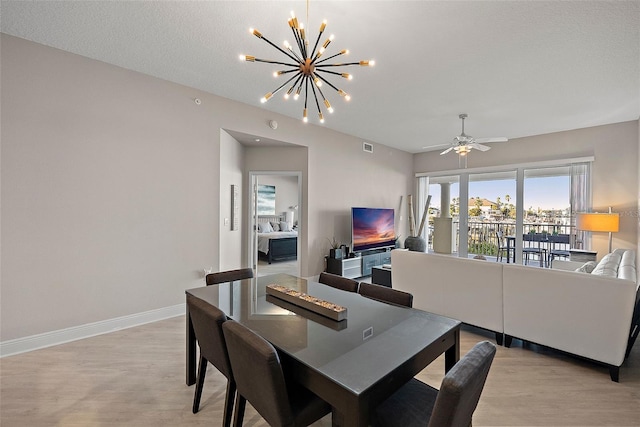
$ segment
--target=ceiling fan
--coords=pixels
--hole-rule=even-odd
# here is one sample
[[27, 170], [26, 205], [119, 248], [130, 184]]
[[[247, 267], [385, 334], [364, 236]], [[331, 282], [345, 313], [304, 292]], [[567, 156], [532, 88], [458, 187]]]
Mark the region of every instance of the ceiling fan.
[[454, 151], [461, 156], [466, 156], [472, 149], [476, 149], [480, 151], [488, 151], [491, 147], [483, 145], [481, 143], [500, 142], [507, 142], [508, 138], [504, 137], [484, 138], [475, 138], [464, 133], [464, 121], [468, 116], [467, 114], [463, 113], [458, 116], [462, 121], [462, 131], [460, 135], [453, 138], [452, 142], [452, 146], [440, 153], [441, 156], [451, 151]]

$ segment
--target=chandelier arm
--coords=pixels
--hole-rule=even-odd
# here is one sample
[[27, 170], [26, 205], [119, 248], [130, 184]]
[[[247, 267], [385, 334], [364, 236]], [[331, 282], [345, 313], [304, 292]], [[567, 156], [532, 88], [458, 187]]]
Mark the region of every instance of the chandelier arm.
[[309, 80], [310, 78], [309, 76], [305, 76], [305, 101], [304, 106], [305, 110], [307, 109], [308, 93]]
[[277, 45], [273, 43], [263, 35], [260, 38], [284, 54], [291, 59], [295, 61], [298, 61], [295, 57], [291, 55], [286, 51]]
[[289, 49], [291, 54], [293, 54], [295, 56], [296, 60], [300, 62], [300, 63], [304, 63], [304, 60], [299, 56], [298, 55], [298, 54], [291, 49]]
[[[319, 41], [323, 33], [323, 31], [320, 31], [317, 38], [314, 46], [312, 52], [311, 50], [311, 55], [308, 57], [311, 58], [315, 55], [316, 49], [319, 43]], [[315, 59], [314, 60], [315, 62]], [[312, 62], [313, 64], [313, 61]]]
[[352, 62], [351, 63], [347, 63], [327, 64], [316, 64], [316, 67], [339, 67], [344, 66], [361, 65], [360, 62]]
[[295, 75], [294, 75], [275, 90], [272, 93], [272, 95], [274, 95], [279, 92], [279, 91], [296, 77]]
[[274, 64], [282, 65], [296, 68], [300, 65], [296, 64], [286, 63], [283, 62], [267, 60], [257, 58], [253, 61], [258, 62], [260, 62]]
[[293, 68], [289, 70], [287, 70], [277, 71], [278, 75], [286, 74], [294, 72], [298, 72], [300, 71], [299, 68]]
[[311, 62], [316, 64], [316, 66], [321, 66], [317, 64], [320, 64], [328, 60], [343, 54], [346, 53], [346, 50], [343, 50], [333, 55], [323, 59], [323, 60], [316, 62], [314, 61], [319, 58], [316, 58]]
[[[304, 49], [303, 49], [299, 33], [295, 27], [291, 27], [296, 43], [301, 54], [304, 58]], [[299, 61], [302, 62], [304, 61]]]
[[303, 76], [304, 75], [300, 73], [300, 74], [295, 75], [296, 79], [287, 92], [287, 95], [290, 95], [294, 88], [298, 83]]
[[[327, 80], [320, 75], [318, 74], [316, 74], [319, 79], [320, 77], [320, 79], [331, 87], [338, 92], [340, 92], [340, 89], [339, 89]], [[323, 71], [321, 70], [315, 70], [318, 71]]]
[[326, 98], [322, 91], [320, 87], [316, 86], [316, 88], [320, 94], [324, 102], [325, 100], [326, 102]]
[[341, 76], [345, 73], [343, 73], [327, 70], [317, 69], [316, 72], [328, 73], [331, 74], [335, 75], [343, 77]]
[[316, 91], [316, 87], [313, 87], [316, 85], [312, 85], [311, 84], [312, 90], [317, 108], [319, 114], [321, 115], [321, 111], [319, 102], [317, 96]]

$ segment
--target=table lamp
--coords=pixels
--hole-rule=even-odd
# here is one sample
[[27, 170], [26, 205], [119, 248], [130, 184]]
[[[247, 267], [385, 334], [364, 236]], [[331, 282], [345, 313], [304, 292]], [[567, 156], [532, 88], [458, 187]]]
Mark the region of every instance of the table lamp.
[[612, 250], [612, 232], [619, 232], [619, 213], [611, 213], [611, 208], [609, 208], [609, 213], [577, 213], [576, 218], [576, 227], [578, 230], [594, 232], [609, 232], [609, 254]]

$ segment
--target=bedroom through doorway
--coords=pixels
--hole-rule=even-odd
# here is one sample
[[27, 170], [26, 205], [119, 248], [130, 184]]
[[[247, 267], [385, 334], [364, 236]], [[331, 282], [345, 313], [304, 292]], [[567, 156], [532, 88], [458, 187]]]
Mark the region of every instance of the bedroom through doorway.
[[251, 233], [249, 246], [251, 263], [258, 277], [273, 274], [284, 273], [294, 275], [299, 275], [300, 268], [298, 258], [300, 243], [297, 233], [300, 229], [301, 173], [286, 171], [252, 171], [250, 175], [251, 188], [250, 213], [250, 227]]

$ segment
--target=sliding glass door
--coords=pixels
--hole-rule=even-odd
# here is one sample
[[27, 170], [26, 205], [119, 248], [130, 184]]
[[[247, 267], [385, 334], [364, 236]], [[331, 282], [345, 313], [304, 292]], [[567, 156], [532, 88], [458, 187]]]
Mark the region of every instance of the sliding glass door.
[[[514, 250], [510, 252], [517, 262], [522, 262], [523, 254], [541, 265], [547, 265], [550, 252], [559, 246], [563, 249], [576, 248], [588, 249], [589, 243], [583, 234], [575, 229], [575, 213], [588, 211], [590, 207], [590, 158], [584, 158], [574, 162], [543, 162], [539, 164], [509, 166], [478, 170], [461, 170], [454, 173], [426, 174], [418, 177], [418, 187], [421, 197], [431, 196], [428, 231], [424, 236], [429, 242], [428, 251], [448, 253], [456, 252], [462, 257], [481, 255], [494, 258], [501, 243], [498, 233], [507, 237]], [[444, 251], [439, 250], [438, 239], [438, 221], [450, 216], [453, 229], [452, 250], [445, 246]], [[528, 257], [532, 239], [539, 247], [541, 238], [547, 249], [536, 252], [534, 256]]]

